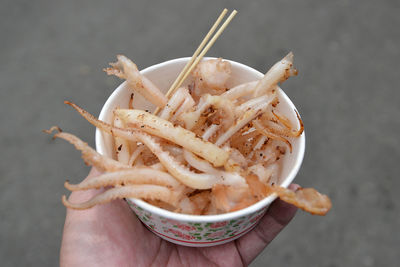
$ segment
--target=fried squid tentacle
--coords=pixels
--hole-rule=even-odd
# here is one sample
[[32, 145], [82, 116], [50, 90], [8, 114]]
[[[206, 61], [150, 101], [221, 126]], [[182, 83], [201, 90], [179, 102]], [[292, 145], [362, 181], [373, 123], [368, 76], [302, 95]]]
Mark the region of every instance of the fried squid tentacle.
[[304, 125], [302, 120], [297, 110], [294, 110], [295, 112], [300, 126], [298, 130], [293, 130], [293, 128], [292, 124], [289, 119], [284, 116], [285, 115], [280, 114], [276, 111], [272, 110], [272, 114], [276, 117], [278, 121], [282, 123], [286, 128], [290, 130], [288, 134], [293, 137], [298, 137], [303, 133], [304, 129]]
[[179, 108], [175, 113], [171, 119], [172, 122], [176, 120], [181, 120], [181, 115], [187, 112], [192, 109], [195, 105], [196, 104], [194, 100], [188, 91], [187, 90], [183, 93], [185, 93], [185, 99], [181, 106]]
[[315, 215], [325, 215], [330, 209], [332, 205], [331, 201], [328, 196], [320, 193], [316, 190], [312, 188], [301, 188], [294, 192], [289, 189], [278, 186], [270, 186], [269, 190], [277, 194], [281, 200], [294, 205], [299, 208], [305, 211]]
[[161, 146], [156, 142], [153, 138], [146, 134], [141, 134], [141, 141], [155, 154], [166, 169], [176, 178], [184, 184], [192, 188], [203, 189], [208, 189], [212, 187], [216, 183], [219, 181], [219, 177], [211, 174], [203, 174], [195, 173], [189, 170], [189, 169], [178, 162], [167, 152], [162, 150]]
[[185, 123], [185, 127], [189, 130], [192, 130], [199, 120], [199, 119], [204, 112], [212, 106], [223, 111], [225, 116], [224, 118], [225, 120], [224, 125], [232, 125], [235, 119], [234, 114], [234, 107], [233, 103], [229, 100], [223, 97], [216, 95], [205, 94], [200, 98], [199, 103], [196, 108], [196, 110], [182, 114], [180, 117]]
[[244, 178], [236, 172], [229, 172], [216, 169], [210, 164], [206, 161], [202, 159], [201, 159], [192, 153], [186, 150], [184, 150], [184, 157], [185, 159], [188, 163], [190, 165], [194, 168], [200, 171], [202, 171], [208, 174], [212, 174], [220, 178], [220, 180], [216, 183], [227, 185], [242, 186], [246, 187]]
[[231, 64], [227, 61], [223, 61], [221, 57], [217, 59], [204, 60], [199, 63], [195, 69], [192, 74], [195, 79], [195, 85], [194, 94], [199, 95], [206, 93], [219, 94], [227, 89], [226, 84], [231, 74]]
[[163, 93], [150, 80], [140, 73], [136, 65], [128, 58], [122, 55], [117, 55], [117, 59], [118, 61], [114, 63], [110, 63], [111, 67], [103, 70], [109, 75], [114, 75], [122, 79], [126, 80], [133, 90], [137, 91], [149, 101], [155, 105], [162, 108], [167, 104], [167, 100]]
[[97, 195], [88, 201], [81, 203], [72, 203], [68, 201], [65, 195], [61, 198], [64, 205], [68, 208], [80, 210], [87, 209], [99, 204], [104, 204], [111, 201], [116, 199], [129, 198], [138, 198], [154, 200], [160, 200], [175, 206], [177, 202], [177, 197], [172, 191], [165, 187], [156, 185], [129, 185], [110, 189], [104, 192]]
[[269, 105], [275, 98], [275, 94], [270, 94], [265, 100], [265, 102], [257, 103], [259, 104], [255, 105], [255, 109], [250, 109], [243, 114], [236, 122], [236, 123], [229, 128], [226, 132], [219, 136], [219, 137], [215, 143], [218, 147], [219, 146], [223, 144], [229, 139], [238, 131], [254, 119], [260, 114], [261, 114], [267, 109]]
[[[71, 103], [70, 104], [75, 108], [91, 123], [102, 130], [108, 132], [115, 134], [117, 136], [134, 141], [140, 141], [148, 147], [152, 153], [154, 153], [167, 170], [176, 178], [184, 184], [190, 187], [200, 189], [210, 189], [214, 184], [220, 180], [220, 177], [216, 177], [215, 175], [205, 174], [199, 174], [192, 172], [186, 167], [177, 162], [168, 152], [162, 150], [161, 146], [150, 136], [148, 134], [142, 133], [136, 130], [127, 130], [114, 127], [97, 119], [93, 116], [76, 105]], [[236, 180], [232, 182], [237, 182]]]
[[143, 145], [139, 145], [141, 146], [137, 146], [136, 150], [134, 150], [134, 151], [131, 155], [129, 159], [128, 164], [129, 166], [133, 166], [135, 162], [143, 151], [145, 150], [145, 146]]
[[286, 128], [282, 125], [276, 122], [272, 121], [264, 121], [263, 124], [266, 129], [268, 129], [268, 131], [279, 136], [286, 137], [290, 137], [292, 136], [292, 132], [288, 129]]
[[[127, 169], [131, 168], [127, 165], [100, 154], [89, 146], [88, 144], [77, 137], [69, 133], [63, 132], [59, 132], [54, 134], [54, 138], [60, 138], [65, 140], [69, 142], [74, 145], [76, 149], [82, 151], [82, 157], [85, 163], [89, 165], [94, 166], [101, 171], [107, 171], [109, 172]], [[50, 134], [51, 132], [45, 131]]]
[[264, 167], [262, 163], [258, 163], [248, 168], [248, 170], [258, 176], [258, 178], [262, 183], [267, 184], [277, 183], [278, 178], [278, 174], [280, 170], [279, 166], [276, 161], [274, 161], [266, 167]]
[[219, 211], [226, 212], [234, 211], [248, 206], [255, 203], [258, 200], [250, 193], [252, 193], [250, 189], [246, 183], [246, 187], [242, 186], [230, 186], [217, 184], [213, 187], [212, 191], [214, 195], [212, 199], [212, 202]]
[[[217, 146], [209, 142], [207, 142], [195, 136], [195, 134], [181, 127], [175, 127], [168, 121], [163, 120], [158, 117], [143, 111], [131, 110], [120, 110], [122, 109], [116, 111], [118, 116], [125, 119], [126, 115], [131, 123], [136, 122], [139, 129], [144, 130], [171, 141], [180, 145], [192, 152], [210, 161], [216, 167], [221, 166], [226, 162], [229, 157], [229, 153], [223, 150]], [[137, 141], [137, 135], [140, 131], [132, 128], [128, 129], [124, 129], [113, 127], [109, 124], [99, 120], [89, 113], [75, 104], [65, 100], [65, 103], [71, 106], [79, 112], [85, 119], [98, 128], [102, 130], [123, 138], [134, 141]], [[133, 116], [127, 116], [131, 114]], [[133, 113], [129, 111], [134, 111]]]
[[176, 212], [186, 214], [193, 214], [196, 212], [196, 208], [194, 204], [188, 197], [184, 196], [178, 203], [176, 206], [176, 209], [173, 211]]
[[236, 86], [227, 91], [220, 96], [228, 99], [232, 101], [244, 96], [248, 95], [254, 92], [254, 90], [258, 82], [259, 81], [251, 81], [253, 82], [244, 83]]
[[217, 174], [218, 172], [210, 163], [202, 159], [201, 159], [192, 153], [186, 150], [183, 150], [183, 154], [184, 158], [188, 164], [200, 171], [204, 172], [209, 173]]
[[212, 124], [211, 126], [206, 129], [205, 130], [202, 136], [202, 140], [203, 139], [207, 141], [220, 129], [220, 125]]
[[171, 97], [166, 105], [161, 111], [159, 117], [166, 120], [170, 120], [170, 119], [175, 113], [179, 107], [185, 100], [185, 95], [184, 90], [188, 91], [186, 88], [182, 87], [178, 89], [177, 89]]
[[245, 183], [243, 178], [239, 175], [235, 173], [222, 172], [218, 172], [218, 175], [214, 174], [206, 173], [196, 173], [191, 171], [186, 167], [178, 162], [167, 152], [162, 150], [161, 146], [150, 136], [146, 134], [138, 134], [140, 141], [144, 143], [158, 158], [160, 161], [168, 171], [170, 173], [177, 179], [184, 184], [189, 187], [197, 189], [207, 189], [211, 188], [214, 184], [218, 183], [229, 184], [241, 184]]
[[255, 98], [249, 100], [245, 102], [239, 106], [235, 108], [235, 113], [239, 116], [243, 114], [245, 112], [252, 109], [254, 110], [261, 105], [264, 106], [266, 102], [267, 104], [271, 103], [271, 102], [276, 99], [271, 99], [272, 96], [276, 96], [276, 94], [272, 94], [268, 95], [265, 95]]
[[179, 126], [175, 126], [170, 122], [162, 119], [156, 116], [140, 110], [133, 110], [121, 109], [115, 111], [118, 116], [127, 122], [127, 126], [133, 126], [150, 134], [169, 140], [202, 157], [212, 163], [215, 167], [221, 166], [225, 163], [229, 156], [229, 154], [214, 144], [196, 137], [194, 133]]
[[265, 128], [261, 123], [259, 120], [254, 120], [253, 123], [254, 126], [257, 131], [263, 135], [271, 139], [278, 140], [283, 142], [288, 145], [290, 152], [292, 152], [292, 146], [290, 142], [285, 138], [281, 136], [274, 133], [272, 133]]
[[293, 59], [294, 55], [291, 51], [289, 54], [285, 56], [282, 60], [278, 62], [274, 65], [271, 68], [258, 83], [254, 91], [254, 96], [256, 97], [265, 94], [272, 89], [277, 85], [277, 83], [286, 81], [290, 76], [296, 76], [299, 72], [293, 66]]
[[266, 136], [262, 135], [260, 135], [256, 140], [254, 143], [253, 150], [253, 151], [256, 150], [260, 149], [268, 139]]
[[[115, 137], [114, 140], [115, 151], [116, 151], [118, 161], [124, 164], [128, 164], [129, 163], [130, 155], [130, 146], [127, 140], [123, 139], [124, 138]], [[124, 125], [122, 121], [116, 116], [114, 116], [114, 119], [113, 124], [115, 127], [124, 128]]]
[[131, 184], [152, 184], [164, 186], [171, 189], [176, 188], [181, 184], [177, 180], [167, 173], [162, 171], [160, 171], [147, 167], [137, 167], [129, 170], [120, 171], [108, 173], [103, 174], [98, 176], [91, 179], [85, 180], [79, 184], [70, 184], [68, 181], [64, 184], [67, 189], [71, 191], [84, 190], [103, 187], [108, 186], [114, 186], [118, 184], [122, 184], [126, 185]]
[[165, 172], [167, 171], [163, 165], [159, 162], [157, 163], [156, 163], [150, 166], [150, 168], [154, 169], [155, 170]]
[[290, 120], [283, 115], [279, 114], [279, 116], [276, 111], [272, 110], [271, 111], [264, 113], [262, 117], [260, 119], [263, 123], [263, 124], [268, 131], [274, 134], [284, 137], [297, 137], [301, 135], [304, 129], [303, 123], [300, 117], [296, 111], [298, 121], [300, 126], [298, 130], [294, 129]]
[[[272, 114], [275, 118], [277, 120], [282, 124], [288, 129], [292, 129], [293, 127], [292, 123], [287, 117], [282, 114], [281, 114], [277, 111], [272, 109], [271, 112]], [[272, 119], [270, 118], [269, 118], [270, 120]]]
[[[303, 134], [304, 127], [299, 114], [295, 110], [299, 124], [293, 122], [274, 109], [279, 102], [278, 96], [279, 88], [278, 84], [297, 74], [297, 70], [293, 67], [293, 53], [289, 54], [272, 66], [261, 80], [242, 84], [228, 90], [227, 83], [231, 72], [229, 63], [221, 60], [202, 61], [192, 74], [194, 79], [188, 88], [180, 87], [169, 99], [147, 78], [140, 73], [136, 65], [126, 57], [119, 55], [116, 63], [110, 63], [111, 67], [104, 70], [110, 75], [114, 75], [126, 80], [127, 86], [136, 91], [161, 109], [159, 117], [145, 111], [121, 109], [114, 110], [114, 118], [110, 124], [99, 120], [75, 104], [65, 101], [75, 109], [87, 120], [96, 127], [105, 132], [111, 134], [115, 141], [115, 148], [118, 161], [102, 156], [78, 138], [55, 127], [48, 131], [55, 130], [61, 131], [53, 136], [67, 140], [82, 152], [82, 157], [87, 164], [94, 165], [103, 171], [108, 172], [76, 184], [65, 183], [65, 187], [72, 191], [94, 189], [105, 187], [105, 191], [82, 203], [71, 203], [64, 195], [62, 201], [66, 207], [74, 209], [85, 209], [117, 199], [126, 198], [139, 198], [157, 206], [171, 211], [192, 214], [216, 214], [243, 209], [270, 195], [276, 195], [282, 200], [313, 214], [325, 215], [331, 207], [330, 199], [311, 188], [301, 188], [295, 192], [279, 186], [281, 179], [282, 158], [288, 150], [281, 142], [288, 145], [291, 153], [293, 147], [289, 141]], [[133, 93], [129, 102], [129, 107], [133, 107]]]

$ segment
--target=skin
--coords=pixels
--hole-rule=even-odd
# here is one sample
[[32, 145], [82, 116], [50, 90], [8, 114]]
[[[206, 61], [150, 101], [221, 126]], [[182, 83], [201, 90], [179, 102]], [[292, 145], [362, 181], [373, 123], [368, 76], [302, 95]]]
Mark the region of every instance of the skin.
[[[236, 240], [223, 245], [205, 248], [194, 248], [175, 245], [160, 238], [150, 232], [137, 218], [126, 203], [120, 199], [103, 205], [99, 205], [90, 209], [81, 211], [67, 209], [67, 212], [64, 229], [60, 254], [60, 266], [245, 266], [249, 265], [290, 221], [295, 215], [297, 208], [280, 200], [274, 201], [258, 225], [251, 232]], [[74, 191], [68, 199], [72, 202], [81, 202], [86, 201], [102, 190]], [[93, 168], [86, 179], [97, 176], [101, 174]], [[296, 190], [299, 185], [290, 185], [291, 190]]]

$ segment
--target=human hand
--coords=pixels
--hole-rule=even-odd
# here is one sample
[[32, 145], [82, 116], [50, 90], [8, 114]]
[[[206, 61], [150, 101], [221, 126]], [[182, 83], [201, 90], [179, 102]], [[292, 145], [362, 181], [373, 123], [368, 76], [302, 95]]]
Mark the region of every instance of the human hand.
[[[67, 209], [67, 212], [64, 229], [60, 254], [60, 266], [67, 266], [187, 266], [246, 266], [260, 254], [263, 250], [290, 221], [295, 215], [297, 208], [278, 199], [272, 204], [257, 226], [250, 232], [236, 240], [219, 246], [199, 248], [188, 247], [176, 245], [160, 238], [149, 231], [137, 218], [125, 201], [121, 200], [116, 200], [110, 203], [96, 206], [90, 209], [81, 211]], [[68, 199], [72, 202], [81, 202], [89, 200], [101, 190], [74, 191]], [[99, 175], [98, 171], [93, 168], [86, 179]], [[298, 185], [290, 185], [291, 190], [296, 190]]]

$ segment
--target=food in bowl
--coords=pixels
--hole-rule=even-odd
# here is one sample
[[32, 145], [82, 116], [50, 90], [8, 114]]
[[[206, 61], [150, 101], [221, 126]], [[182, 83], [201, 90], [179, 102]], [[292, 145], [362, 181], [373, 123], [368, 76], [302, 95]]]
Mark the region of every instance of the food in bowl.
[[62, 132], [56, 133], [55, 137], [66, 139], [75, 145], [82, 152], [85, 162], [102, 170], [106, 173], [77, 185], [65, 184], [70, 191], [109, 186], [113, 186], [103, 193], [84, 203], [70, 203], [64, 195], [63, 202], [68, 208], [83, 209], [119, 198], [140, 198], [164, 209], [185, 214], [205, 215], [226, 213], [245, 208], [272, 194], [277, 194], [281, 199], [314, 214], [324, 215], [330, 208], [331, 204], [329, 198], [313, 189], [306, 188], [293, 192], [278, 185], [282, 160], [292, 149], [292, 140], [299, 137], [303, 131], [301, 119], [297, 113], [298, 122], [292, 122], [275, 108], [279, 106], [278, 83], [298, 73], [293, 66], [293, 55], [290, 53], [271, 68], [261, 80], [238, 85], [232, 88], [227, 87], [230, 77], [230, 63], [221, 59], [204, 60], [193, 70], [191, 81], [185, 86], [176, 89], [168, 100], [152, 82], [138, 71], [136, 65], [124, 56], [118, 56], [118, 60], [107, 72], [126, 79], [129, 86], [136, 92], [141, 94], [161, 110], [158, 114], [151, 114], [149, 110], [127, 109], [115, 109], [112, 124], [100, 121], [73, 103], [67, 102], [77, 110], [90, 122], [100, 129], [113, 135], [114, 139], [115, 155], [114, 159], [100, 155], [75, 136]]

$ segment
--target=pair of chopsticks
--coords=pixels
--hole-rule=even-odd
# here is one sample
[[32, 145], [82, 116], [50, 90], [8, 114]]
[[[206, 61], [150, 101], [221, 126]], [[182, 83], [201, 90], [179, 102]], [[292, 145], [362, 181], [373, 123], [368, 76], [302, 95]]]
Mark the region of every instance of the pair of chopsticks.
[[[225, 8], [215, 22], [194, 53], [191, 58], [185, 66], [170, 88], [166, 94], [166, 97], [169, 98], [184, 81], [212, 46], [228, 25], [234, 17], [238, 11], [233, 10], [229, 16], [215, 34], [216, 35], [212, 36], [215, 31], [227, 13], [229, 11]], [[157, 108], [154, 113], [155, 114], [159, 113], [160, 108]]]

